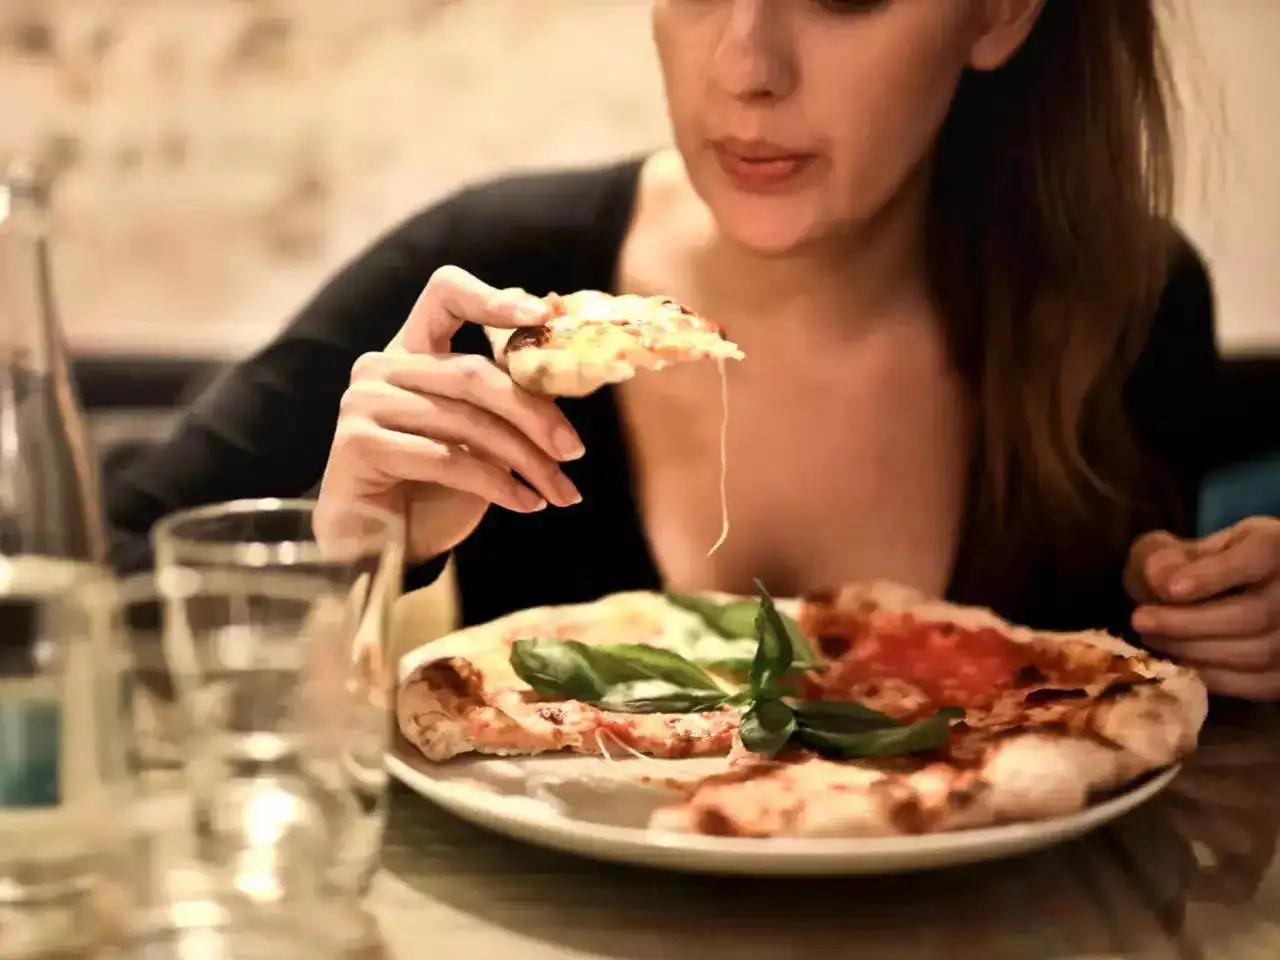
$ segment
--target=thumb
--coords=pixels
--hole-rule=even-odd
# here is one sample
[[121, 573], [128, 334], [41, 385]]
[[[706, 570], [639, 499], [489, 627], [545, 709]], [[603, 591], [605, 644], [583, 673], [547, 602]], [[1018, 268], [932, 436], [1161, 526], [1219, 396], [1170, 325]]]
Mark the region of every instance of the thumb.
[[1169, 532], [1160, 530], [1149, 532], [1138, 537], [1131, 546], [1123, 577], [1124, 588], [1132, 600], [1139, 604], [1157, 602], [1168, 599], [1167, 589], [1169, 581], [1177, 570], [1191, 558], [1190, 544]]
[[408, 317], [388, 348], [413, 353], [442, 355], [450, 352], [453, 335], [466, 323], [505, 328], [538, 325], [547, 322], [549, 312], [545, 302], [519, 289], [498, 290], [458, 267], [444, 266], [435, 271], [421, 293]]

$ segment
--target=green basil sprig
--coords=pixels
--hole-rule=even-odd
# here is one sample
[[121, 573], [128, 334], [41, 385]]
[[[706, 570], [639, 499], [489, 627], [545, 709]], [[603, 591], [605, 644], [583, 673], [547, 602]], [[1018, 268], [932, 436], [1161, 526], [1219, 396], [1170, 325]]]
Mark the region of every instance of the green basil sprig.
[[[664, 596], [673, 606], [695, 614], [713, 633], [727, 641], [742, 641], [742, 652], [740, 656], [722, 656], [704, 662], [712, 669], [734, 673], [747, 672], [752, 664], [759, 635], [757, 625], [762, 603], [759, 599], [739, 600], [721, 603], [699, 596], [665, 591]], [[824, 664], [816, 655], [809, 641], [793, 618], [775, 611], [791, 642], [793, 654], [792, 671], [800, 671], [823, 668]]]
[[897, 756], [938, 750], [947, 744], [951, 722], [964, 716], [959, 708], [945, 707], [928, 717], [906, 725], [886, 714], [853, 702], [799, 700], [785, 680], [805, 667], [813, 651], [793, 620], [780, 613], [765, 586], [756, 580], [760, 600], [722, 605], [697, 598], [668, 594], [673, 603], [698, 613], [713, 630], [740, 630], [749, 605], [756, 653], [746, 666], [746, 683], [738, 692], [728, 695], [704, 668], [673, 651], [641, 644], [588, 645], [572, 640], [524, 639], [513, 644], [510, 662], [517, 675], [543, 696], [583, 701], [611, 711], [626, 713], [697, 713], [733, 707], [741, 711], [740, 737], [748, 750], [771, 759], [786, 748], [805, 748], [832, 759]]
[[814, 723], [801, 706], [795, 709], [797, 728], [791, 742], [823, 755], [843, 759], [900, 756], [937, 750], [945, 746], [948, 740], [951, 721], [963, 719], [964, 711], [954, 707], [943, 707], [929, 717], [911, 723], [856, 730], [833, 729], [824, 722]]
[[749, 672], [747, 686], [730, 700], [744, 709], [740, 736], [747, 749], [766, 757], [774, 757], [786, 747], [806, 748], [833, 759], [897, 756], [938, 750], [947, 744], [951, 721], [963, 718], [963, 710], [946, 706], [930, 717], [905, 725], [890, 716], [857, 703], [833, 701], [788, 701], [791, 692], [780, 684], [792, 669], [794, 652], [789, 631], [763, 583], [755, 581], [760, 594], [760, 609], [755, 623], [758, 636], [757, 654]]
[[540, 694], [588, 702], [596, 701], [605, 695], [609, 687], [593, 666], [585, 645], [578, 642], [549, 639], [525, 639], [516, 641], [512, 649], [510, 662], [517, 675]]
[[724, 705], [727, 695], [711, 676], [700, 667], [673, 652], [640, 644], [589, 645], [574, 641], [551, 639], [521, 639], [513, 644], [510, 661], [517, 675], [541, 695], [583, 701], [621, 712], [642, 713], [687, 713], [716, 709]]

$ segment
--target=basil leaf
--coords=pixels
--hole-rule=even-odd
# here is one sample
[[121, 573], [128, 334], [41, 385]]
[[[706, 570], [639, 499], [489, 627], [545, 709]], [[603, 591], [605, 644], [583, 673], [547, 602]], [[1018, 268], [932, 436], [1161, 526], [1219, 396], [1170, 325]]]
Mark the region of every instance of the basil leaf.
[[676, 714], [697, 713], [718, 709], [724, 705], [726, 697], [723, 693], [700, 689], [684, 688], [666, 681], [649, 679], [621, 683], [611, 688], [598, 704], [603, 709], [617, 712], [637, 714], [670, 713]]
[[746, 638], [725, 638], [711, 630], [700, 620], [695, 618], [686, 623], [668, 626], [660, 643], [663, 649], [671, 650], [699, 665], [706, 665], [719, 661], [745, 658], [749, 660], [755, 652], [755, 637]]
[[723, 673], [733, 674], [738, 673], [746, 673], [750, 670], [754, 657], [734, 657], [705, 661], [703, 662], [708, 669]]
[[699, 596], [682, 594], [672, 591], [664, 591], [664, 596], [672, 605], [696, 614], [709, 628], [722, 637], [729, 639], [750, 638], [754, 636], [754, 620], [757, 610], [755, 601], [735, 601], [724, 604]]
[[[753, 657], [735, 657], [710, 660], [698, 661], [708, 669], [721, 673], [732, 674], [749, 673], [753, 662]], [[804, 660], [793, 661], [789, 673], [805, 672], [810, 670], [822, 672], [828, 668], [828, 664]]]
[[900, 756], [937, 750], [948, 743], [950, 722], [957, 716], [952, 708], [945, 708], [930, 717], [907, 725], [856, 732], [837, 732], [801, 726], [794, 735], [794, 742], [834, 759]]
[[755, 702], [756, 698], [755, 693], [748, 688], [744, 687], [728, 697], [725, 701], [727, 705], [740, 708], [745, 708], [750, 706]]
[[[756, 599], [734, 601], [722, 604], [699, 596], [685, 595], [667, 590], [664, 595], [672, 605], [696, 614], [711, 630], [722, 638], [730, 640], [755, 639], [757, 635], [756, 622], [760, 609], [760, 601]], [[795, 619], [779, 612], [779, 617], [785, 626], [798, 660], [803, 661], [805, 669], [820, 662], [812, 646]]]
[[[808, 638], [802, 632], [797, 620], [775, 609], [778, 617], [784, 626], [787, 635], [791, 642], [795, 662], [805, 664], [805, 669], [821, 666], [821, 662]], [[797, 665], [793, 664], [793, 670]]]
[[752, 752], [767, 758], [773, 758], [784, 748], [796, 731], [796, 720], [791, 710], [783, 701], [776, 699], [764, 699], [753, 703], [742, 715], [739, 733], [744, 746]]
[[540, 694], [590, 702], [598, 699], [605, 694], [608, 686], [599, 676], [583, 653], [584, 647], [576, 642], [551, 639], [520, 639], [511, 648], [510, 663], [517, 676]]
[[598, 676], [608, 685], [647, 679], [663, 680], [675, 686], [720, 692], [720, 687], [702, 668], [676, 653], [661, 648], [634, 643], [621, 644], [583, 645], [581, 651]]
[[710, 626], [722, 635], [731, 638], [751, 638], [754, 634], [754, 620], [758, 610], [758, 603], [753, 600], [739, 600], [720, 605], [714, 617], [714, 626], [711, 619], [704, 616]]
[[757, 651], [749, 675], [749, 683], [752, 690], [759, 692], [767, 691], [791, 670], [794, 654], [790, 636], [767, 590], [760, 581], [756, 579], [755, 584], [760, 592], [760, 608], [755, 623], [758, 641]]
[[856, 733], [870, 730], [892, 728], [901, 726], [900, 722], [888, 715], [855, 702], [833, 701], [805, 701], [791, 704], [800, 727], [828, 733]]

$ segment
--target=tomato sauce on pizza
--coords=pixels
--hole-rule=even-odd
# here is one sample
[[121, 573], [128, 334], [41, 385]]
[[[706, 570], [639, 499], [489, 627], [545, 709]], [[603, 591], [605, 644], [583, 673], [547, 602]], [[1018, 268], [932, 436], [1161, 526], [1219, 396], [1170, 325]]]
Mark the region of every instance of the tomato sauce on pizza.
[[831, 661], [826, 670], [806, 676], [804, 695], [817, 699], [855, 699], [902, 719], [925, 715], [943, 706], [956, 706], [981, 716], [996, 711], [1007, 716], [1011, 707], [1038, 691], [1072, 691], [1143, 679], [1125, 658], [1085, 643], [1043, 638], [1016, 640], [998, 628], [932, 621], [906, 613], [869, 616], [866, 612], [845, 610], [810, 601], [802, 611], [802, 629], [816, 641], [821, 652]]

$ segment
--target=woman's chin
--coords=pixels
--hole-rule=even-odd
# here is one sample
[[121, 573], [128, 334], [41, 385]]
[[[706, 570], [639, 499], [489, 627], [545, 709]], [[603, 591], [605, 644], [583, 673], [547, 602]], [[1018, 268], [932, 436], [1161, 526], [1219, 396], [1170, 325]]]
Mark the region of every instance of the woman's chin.
[[784, 217], [754, 213], [746, 213], [741, 215], [729, 215], [719, 218], [718, 222], [721, 235], [738, 246], [762, 257], [781, 257], [791, 254], [813, 242], [821, 233], [812, 219], [805, 217]]
[[781, 196], [761, 196], [728, 189], [718, 191], [707, 199], [720, 235], [741, 247], [761, 256], [784, 256], [810, 244], [831, 232], [832, 226], [820, 205], [812, 195], [796, 194]]

